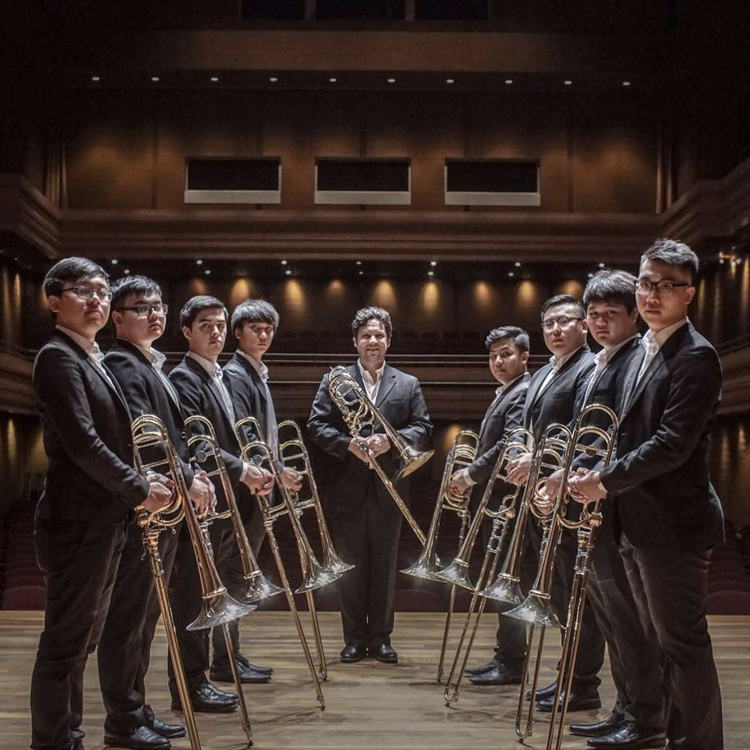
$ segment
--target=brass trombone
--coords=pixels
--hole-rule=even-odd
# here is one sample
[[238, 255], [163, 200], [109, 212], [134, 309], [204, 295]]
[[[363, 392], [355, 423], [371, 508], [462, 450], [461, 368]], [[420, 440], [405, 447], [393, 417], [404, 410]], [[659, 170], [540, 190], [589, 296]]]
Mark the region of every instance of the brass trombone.
[[[275, 504], [270, 497], [256, 496], [264, 521], [264, 526], [303, 651], [320, 707], [325, 710], [325, 700], [320, 681], [327, 679], [327, 668], [317, 613], [312, 592], [340, 578], [342, 574], [324, 569], [317, 560], [303, 528], [300, 517], [302, 509], [295, 506], [293, 497], [282, 481], [280, 463], [264, 441], [262, 428], [254, 417], [246, 417], [235, 423], [235, 432], [242, 447], [241, 455], [244, 460], [266, 468], [273, 474], [275, 483], [281, 497], [281, 502]], [[276, 520], [285, 515], [289, 517], [297, 545], [303, 581], [296, 593], [306, 593], [313, 629], [318, 661], [317, 669], [312, 657], [273, 527]], [[241, 428], [251, 424], [258, 439], [249, 441]]]
[[[338, 407], [353, 439], [357, 441], [361, 449], [370, 456], [370, 463], [420, 542], [424, 546], [426, 542], [426, 537], [397, 491], [394, 485], [398, 480], [407, 476], [419, 468], [434, 454], [434, 450], [421, 452], [408, 445], [402, 437], [390, 424], [345, 367], [335, 367], [330, 370], [328, 386], [330, 398]], [[371, 453], [361, 437], [361, 431], [368, 426], [374, 426], [376, 422], [380, 423], [391, 444], [399, 453], [401, 465], [391, 478], [387, 476], [381, 465]]]
[[[521, 487], [517, 487], [513, 492], [502, 497], [499, 507], [495, 512], [488, 507], [496, 483], [503, 473], [508, 462], [522, 453], [530, 452], [534, 443], [533, 434], [523, 428], [517, 428], [508, 433], [490, 476], [466, 537], [454, 561], [445, 569], [436, 573], [435, 578], [469, 590], [472, 594], [444, 692], [444, 698], [447, 705], [458, 700], [461, 682], [473, 645], [480, 620], [488, 599], [479, 595], [483, 588], [494, 577], [500, 552], [503, 548], [510, 523], [516, 518]], [[476, 584], [472, 584], [469, 574], [469, 564], [472, 551], [485, 518], [492, 520], [492, 527]], [[519, 515], [516, 527], [525, 520], [525, 516]], [[445, 653], [445, 644], [440, 658], [442, 664]], [[462, 657], [462, 650], [468, 634], [468, 641]]]
[[[456, 494], [450, 490], [450, 479], [457, 470], [469, 466], [475, 458], [479, 439], [475, 431], [463, 430], [456, 435], [447, 456], [435, 507], [422, 552], [413, 565], [400, 572], [427, 580], [435, 580], [435, 575], [442, 566], [436, 555], [436, 550], [443, 510], [455, 511], [461, 520], [458, 542], [459, 547], [462, 545], [470, 516], [469, 506], [471, 491], [461, 494]], [[452, 585], [450, 592], [440, 656], [437, 672], [437, 682], [442, 681], [444, 660], [455, 602], [456, 590]]]

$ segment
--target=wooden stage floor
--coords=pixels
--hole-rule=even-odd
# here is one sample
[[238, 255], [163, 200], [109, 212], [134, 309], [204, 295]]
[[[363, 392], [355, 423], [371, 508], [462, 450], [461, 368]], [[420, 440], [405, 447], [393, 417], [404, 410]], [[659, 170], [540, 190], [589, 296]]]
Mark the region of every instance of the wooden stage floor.
[[[320, 615], [329, 668], [328, 682], [324, 684], [327, 710], [319, 711], [289, 612], [256, 612], [244, 620], [242, 634], [245, 653], [254, 661], [275, 667], [272, 684], [245, 687], [256, 747], [277, 750], [388, 750], [509, 749], [519, 747], [513, 728], [517, 695], [517, 687], [476, 688], [465, 683], [459, 702], [449, 709], [444, 706], [441, 688], [434, 681], [444, 616], [436, 613], [398, 613], [393, 643], [400, 656], [399, 665], [386, 665], [370, 660], [347, 666], [337, 661], [341, 643], [339, 615], [328, 611]], [[28, 696], [30, 675], [42, 621], [41, 612], [0, 612], [0, 749], [20, 750], [29, 746]], [[723, 693], [727, 750], [750, 748], [750, 617], [711, 617], [711, 630]], [[203, 750], [238, 750], [246, 744], [236, 715], [197, 715]], [[170, 711], [166, 681], [166, 637], [158, 628], [148, 680], [149, 699], [159, 716], [167, 720], [180, 719]], [[94, 657], [87, 668], [84, 723], [87, 750], [101, 748], [103, 714]], [[494, 615], [484, 617], [470, 663], [482, 662], [491, 654]], [[552, 678], [558, 638], [549, 638], [541, 677], [545, 683]], [[544, 748], [546, 739], [546, 719], [539, 714], [533, 737], [526, 741], [526, 747]], [[614, 699], [607, 668], [601, 690], [605, 714]], [[586, 748], [584, 739], [567, 736], [563, 748]], [[574, 713], [574, 720], [594, 720], [597, 712]], [[172, 742], [174, 748], [190, 748], [186, 738]], [[309, 634], [307, 614], [303, 612], [305, 627]]]

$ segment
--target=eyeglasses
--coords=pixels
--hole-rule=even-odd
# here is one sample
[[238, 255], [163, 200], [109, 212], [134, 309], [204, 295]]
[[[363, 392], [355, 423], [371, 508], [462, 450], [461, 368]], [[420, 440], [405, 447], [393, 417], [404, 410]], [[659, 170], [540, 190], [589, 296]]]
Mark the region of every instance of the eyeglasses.
[[584, 318], [564, 315], [543, 320], [542, 325], [543, 330], [549, 332], [553, 330], [556, 325], [561, 329], [567, 328], [569, 326], [575, 321], [580, 321]]
[[160, 316], [166, 315], [169, 306], [165, 303], [158, 303], [156, 304], [143, 304], [131, 306], [125, 306], [118, 309], [121, 311], [135, 311], [138, 317], [149, 317], [153, 312]]
[[647, 280], [643, 280], [639, 279], [636, 283], [636, 292], [647, 297], [652, 291], [658, 295], [670, 296], [677, 287], [689, 287], [693, 285], [684, 281], [680, 283], [667, 280], [656, 282], [651, 282]]
[[101, 301], [109, 301], [112, 297], [112, 293], [108, 290], [104, 288], [95, 288], [84, 286], [73, 286], [62, 290], [62, 293], [67, 292], [73, 292], [78, 297], [83, 300], [90, 301], [93, 297], [97, 297]]

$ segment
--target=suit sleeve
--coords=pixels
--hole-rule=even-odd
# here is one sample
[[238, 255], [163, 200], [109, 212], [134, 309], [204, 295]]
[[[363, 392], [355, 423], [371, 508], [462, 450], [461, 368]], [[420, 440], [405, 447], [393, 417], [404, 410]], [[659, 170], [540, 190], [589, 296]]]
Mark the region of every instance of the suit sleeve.
[[504, 415], [503, 431], [498, 441], [486, 452], [474, 460], [468, 468], [469, 477], [476, 483], [482, 483], [488, 480], [504, 447], [504, 442], [512, 430], [522, 426], [526, 393], [526, 389], [517, 389], [517, 392], [513, 394]]
[[721, 368], [715, 351], [704, 348], [688, 354], [674, 368], [670, 381], [667, 399], [660, 424], [654, 435], [639, 446], [601, 471], [600, 480], [609, 492], [615, 492], [633, 485], [639, 485], [661, 475], [674, 471], [688, 460], [709, 423], [713, 419], [720, 394], [722, 379]]
[[343, 461], [346, 457], [351, 437], [348, 433], [344, 433], [335, 423], [333, 409], [335, 408], [331, 401], [328, 388], [329, 377], [326, 373], [322, 380], [313, 402], [307, 424], [308, 435], [312, 441], [328, 454], [337, 457]]
[[35, 390], [48, 418], [60, 438], [60, 443], [70, 459], [95, 481], [120, 498], [128, 507], [134, 507], [146, 499], [149, 493], [149, 483], [106, 446], [95, 429], [80, 362], [73, 354], [57, 347], [50, 347], [41, 351], [34, 367], [33, 379]]
[[430, 446], [433, 428], [418, 380], [413, 377], [410, 398], [410, 409], [411, 417], [410, 424], [403, 428], [397, 430], [410, 446], [418, 450], [427, 450]]
[[[183, 409], [187, 416], [198, 415], [204, 416], [204, 410], [200, 391], [193, 378], [179, 368], [174, 368], [168, 376], [178, 392]], [[240, 458], [229, 452], [220, 448], [221, 455], [224, 461], [231, 484], [236, 487], [240, 483], [244, 469], [244, 463]]]

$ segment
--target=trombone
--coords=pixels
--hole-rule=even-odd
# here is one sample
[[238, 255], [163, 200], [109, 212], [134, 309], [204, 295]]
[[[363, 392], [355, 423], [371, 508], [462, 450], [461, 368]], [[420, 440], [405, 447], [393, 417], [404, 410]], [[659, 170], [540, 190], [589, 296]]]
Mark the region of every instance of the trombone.
[[[329, 374], [328, 390], [331, 400], [336, 404], [353, 439], [357, 441], [363, 451], [370, 454], [370, 463], [420, 542], [424, 546], [426, 542], [426, 537], [397, 491], [394, 484], [418, 469], [434, 454], [434, 450], [421, 452], [410, 446], [406, 442], [384, 417], [345, 367], [334, 367]], [[363, 428], [374, 425], [376, 421], [380, 423], [392, 446], [398, 451], [401, 465], [390, 479], [380, 464], [367, 448], [360, 435]]]
[[[533, 435], [527, 429], [519, 427], [511, 431], [503, 441], [504, 445], [496, 461], [465, 539], [454, 561], [447, 567], [436, 574], [435, 578], [469, 590], [472, 594], [444, 692], [444, 699], [448, 705], [458, 700], [461, 682], [473, 645], [480, 620], [486, 606], [487, 598], [481, 596], [482, 588], [494, 577], [500, 552], [504, 546], [509, 524], [516, 518], [518, 501], [521, 491], [520, 487], [502, 497], [498, 511], [490, 510], [488, 506], [495, 485], [509, 461], [522, 453], [531, 452], [534, 441]], [[469, 575], [469, 564], [472, 551], [484, 518], [491, 519], [492, 525], [476, 584], [472, 584]], [[525, 521], [525, 515], [519, 513], [516, 523], [516, 531]], [[445, 642], [441, 658], [441, 666], [445, 655]], [[461, 656], [465, 641], [466, 647]]]
[[[479, 438], [475, 431], [463, 430], [457, 434], [447, 456], [436, 503], [425, 543], [421, 554], [412, 566], [400, 572], [427, 580], [436, 580], [436, 574], [442, 565], [435, 554], [443, 510], [455, 511], [461, 520], [458, 543], [461, 548], [470, 516], [469, 505], [471, 491], [460, 495], [450, 491], [449, 482], [455, 471], [470, 465], [476, 456]], [[451, 588], [437, 673], [437, 681], [441, 683], [446, 649], [455, 602], [456, 589], [454, 584]]]
[[[174, 484], [172, 500], [169, 505], [155, 513], [150, 513], [140, 505], [136, 509], [136, 520], [141, 529], [144, 548], [154, 581], [157, 598], [169, 646], [169, 655], [172, 665], [180, 701], [183, 708], [191, 750], [201, 750], [200, 740], [192, 706], [164, 575], [164, 571], [158, 547], [158, 539], [163, 530], [173, 533], [186, 515], [186, 506], [191, 506], [186, 485], [178, 457], [169, 439], [166, 427], [158, 417], [149, 414], [140, 416], [132, 422], [131, 429], [135, 468], [145, 478], [149, 472], [158, 471], [165, 472]], [[147, 462], [143, 453], [159, 450], [163, 457]]]
[[[279, 463], [264, 440], [262, 428], [255, 417], [246, 417], [235, 423], [235, 431], [241, 446], [241, 457], [245, 460], [268, 469], [272, 474], [282, 499], [280, 503], [274, 504], [271, 498], [256, 495], [271, 549], [294, 622], [321, 709], [325, 710], [325, 701], [320, 682], [327, 678], [327, 669], [316, 609], [312, 592], [340, 578], [342, 574], [324, 569], [317, 560], [303, 528], [300, 517], [302, 510], [296, 506], [291, 492], [283, 484]], [[297, 546], [303, 578], [302, 584], [293, 592], [291, 588], [273, 527], [276, 520], [283, 515], [289, 516]], [[293, 593], [305, 593], [312, 622], [319, 666], [315, 667]], [[252, 425], [257, 439], [249, 441], [241, 428]]]

